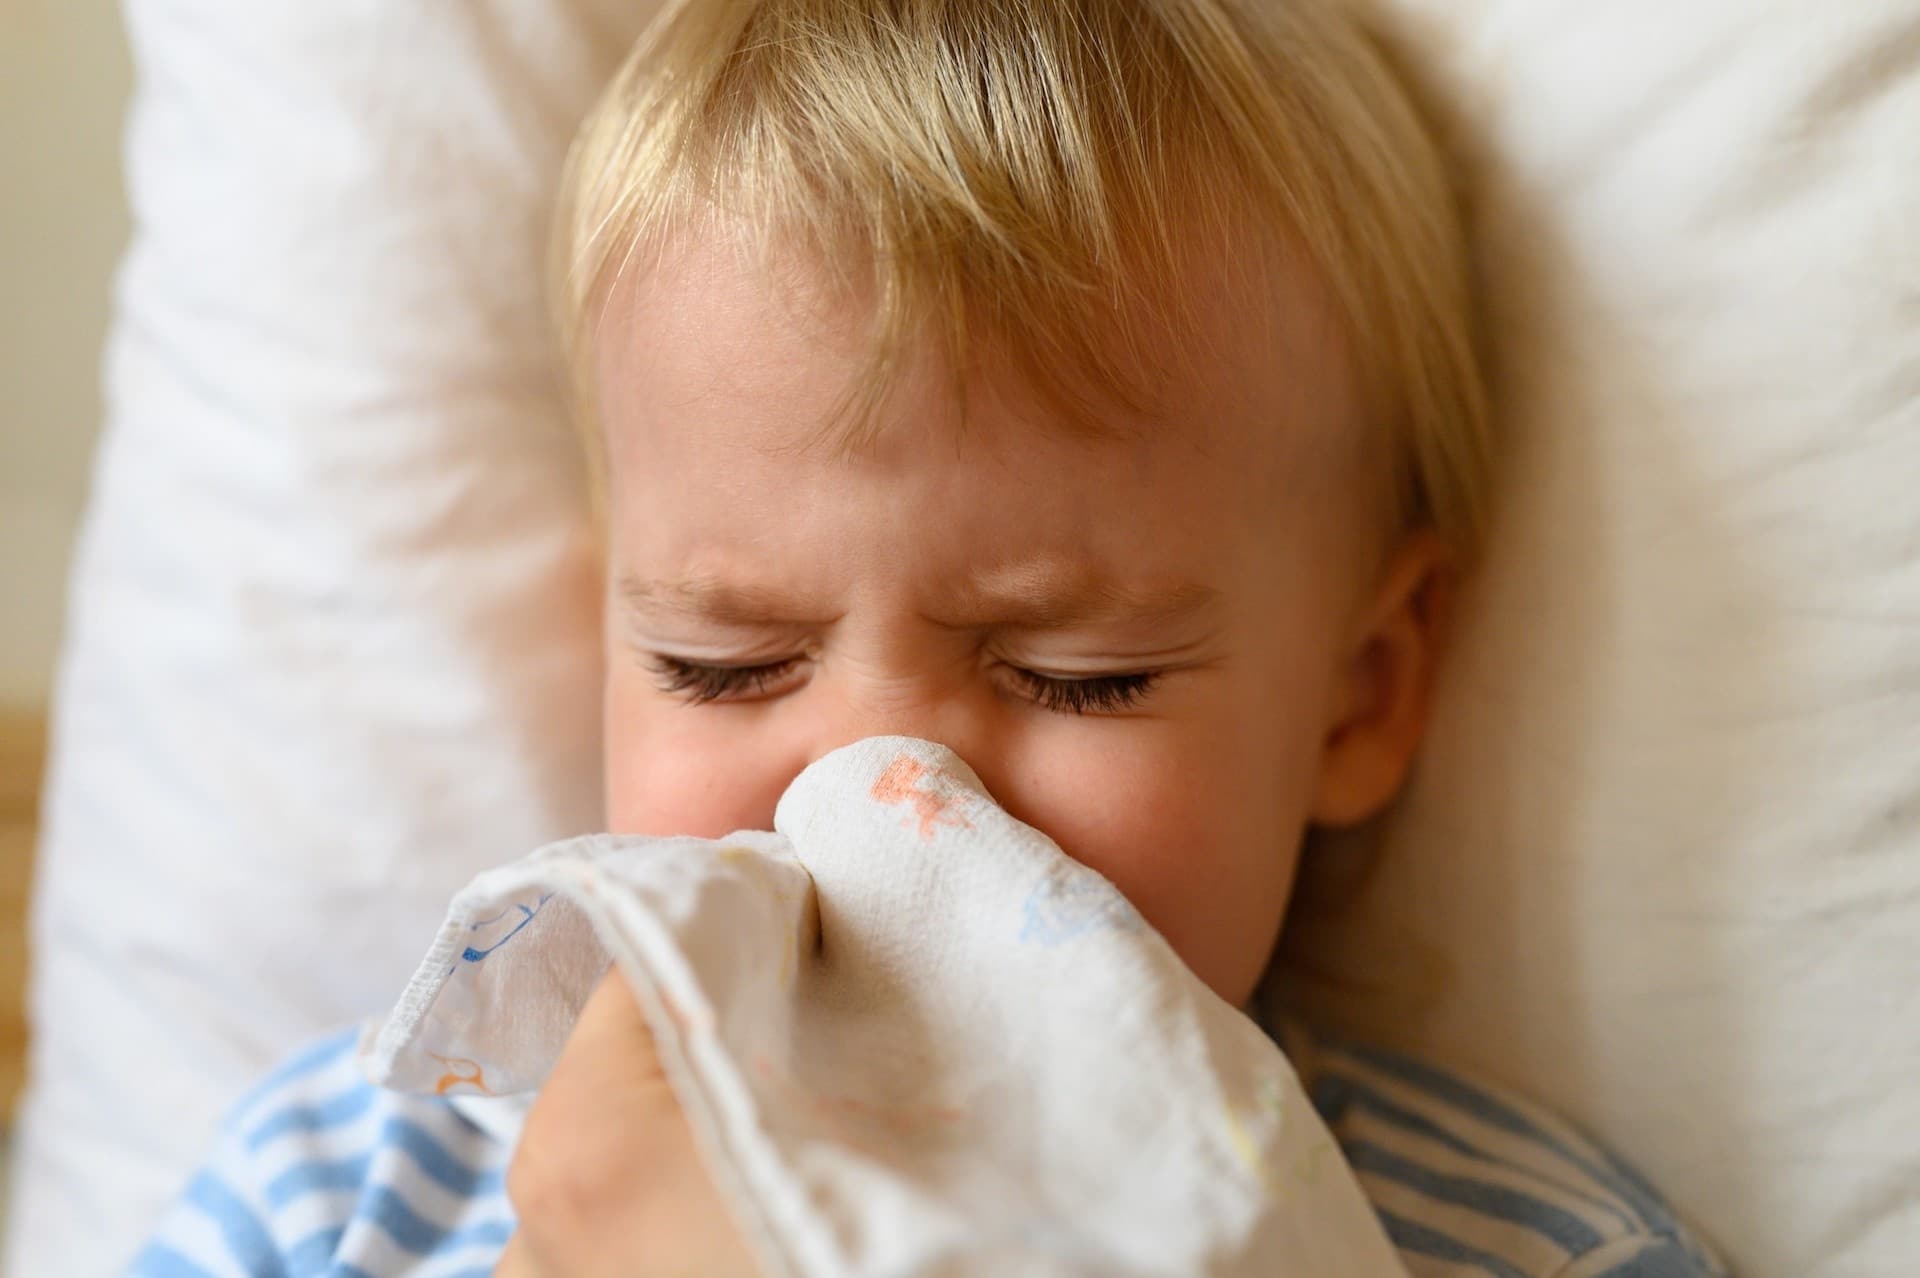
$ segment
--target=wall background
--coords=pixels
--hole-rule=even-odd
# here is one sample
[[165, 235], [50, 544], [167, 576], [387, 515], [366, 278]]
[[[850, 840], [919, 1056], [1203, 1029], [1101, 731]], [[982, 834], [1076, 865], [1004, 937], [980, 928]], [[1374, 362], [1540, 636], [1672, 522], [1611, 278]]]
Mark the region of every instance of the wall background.
[[86, 490], [91, 451], [101, 411], [100, 346], [108, 315], [112, 272], [129, 230], [121, 179], [121, 128], [131, 77], [118, 9], [112, 0], [0, 0], [0, 707], [39, 708], [48, 696], [64, 607], [66, 569]]
[[111, 276], [129, 230], [121, 177], [121, 129], [132, 76], [114, 0], [0, 0], [0, 1230], [4, 1227], [7, 1157], [6, 1123], [22, 1079], [25, 1050], [26, 915], [42, 761], [44, 722], [65, 606], [65, 577], [84, 500], [101, 410], [100, 349], [109, 313]]

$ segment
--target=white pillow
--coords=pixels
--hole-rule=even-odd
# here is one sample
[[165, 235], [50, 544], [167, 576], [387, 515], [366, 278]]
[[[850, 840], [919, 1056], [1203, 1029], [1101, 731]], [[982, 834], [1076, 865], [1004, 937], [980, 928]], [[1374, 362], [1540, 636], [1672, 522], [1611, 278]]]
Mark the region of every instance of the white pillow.
[[1374, 1034], [1514, 1083], [1587, 1123], [1622, 1148], [1707, 1229], [1747, 1278], [1889, 1278], [1920, 1266], [1920, 2], [1880, 0], [1808, 5], [1750, 0], [1395, 0], [1393, 6], [1495, 156], [1483, 181], [1502, 397], [1516, 448], [1510, 497], [1418, 775], [1353, 916], [1295, 940], [1330, 981], [1319, 997]]
[[311, 1032], [385, 1009], [456, 889], [479, 870], [599, 823], [596, 582], [541, 298], [546, 208], [565, 141], [651, 7], [631, 0], [462, 0], [458, 4], [156, 0], [125, 7], [139, 77], [126, 156], [136, 236], [122, 273], [109, 361], [110, 411], [72, 589], [36, 912], [34, 1080], [21, 1112], [8, 1273], [82, 1278], [118, 1271], [203, 1151], [213, 1123], [255, 1076]]

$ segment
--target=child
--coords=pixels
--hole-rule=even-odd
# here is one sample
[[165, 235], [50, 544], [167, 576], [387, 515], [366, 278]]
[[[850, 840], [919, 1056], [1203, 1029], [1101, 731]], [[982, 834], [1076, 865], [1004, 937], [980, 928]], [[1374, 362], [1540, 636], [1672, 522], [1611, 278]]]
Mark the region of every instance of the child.
[[[954, 748], [1009, 811], [1112, 880], [1216, 994], [1245, 1007], [1270, 962], [1308, 831], [1368, 821], [1399, 790], [1421, 737], [1453, 581], [1474, 559], [1486, 526], [1493, 461], [1466, 250], [1442, 158], [1378, 49], [1343, 8], [1316, 0], [701, 0], [668, 8], [586, 125], [568, 174], [561, 229], [563, 324], [588, 416], [607, 567], [605, 755], [610, 830], [714, 837], [767, 826], [795, 773], [836, 746], [881, 733], [929, 738]], [[439, 1102], [376, 1093], [357, 1080], [344, 1039], [297, 1060], [235, 1116], [227, 1145], [136, 1266], [136, 1273], [487, 1272], [514, 1228], [502, 1181], [510, 1149]], [[1718, 1268], [1635, 1175], [1554, 1120], [1417, 1064], [1272, 1025], [1414, 1274], [1696, 1276]]]

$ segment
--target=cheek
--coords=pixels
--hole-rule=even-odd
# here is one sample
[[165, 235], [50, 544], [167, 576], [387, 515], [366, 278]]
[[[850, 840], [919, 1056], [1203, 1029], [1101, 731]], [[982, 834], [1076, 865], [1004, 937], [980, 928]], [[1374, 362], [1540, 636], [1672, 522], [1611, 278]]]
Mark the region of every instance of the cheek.
[[[1210, 988], [1234, 1005], [1243, 1004], [1266, 965], [1284, 913], [1304, 822], [1306, 761], [1283, 735], [1266, 727], [1282, 716], [1240, 713], [1182, 722], [1097, 724], [1031, 715], [983, 744], [984, 758], [968, 759], [997, 801], [1113, 882]], [[610, 832], [718, 838], [742, 829], [770, 830], [777, 801], [812, 753], [799, 747], [813, 738], [757, 717], [681, 705], [661, 697], [645, 673], [610, 661], [605, 704], [607, 821]]]
[[634, 672], [610, 673], [605, 692], [605, 779], [607, 828], [611, 833], [719, 838], [740, 830], [772, 828], [774, 807], [793, 774], [776, 760], [754, 758], [752, 741], [738, 730], [731, 715], [667, 703]]
[[1064, 850], [1111, 880], [1205, 983], [1230, 1002], [1242, 1004], [1267, 963], [1285, 911], [1303, 825], [1296, 773], [1273, 744], [1234, 739], [1232, 733], [1180, 733], [1170, 730], [1076, 751], [1062, 750], [1012, 774], [1030, 781], [1002, 800], [1012, 813], [1050, 835]]

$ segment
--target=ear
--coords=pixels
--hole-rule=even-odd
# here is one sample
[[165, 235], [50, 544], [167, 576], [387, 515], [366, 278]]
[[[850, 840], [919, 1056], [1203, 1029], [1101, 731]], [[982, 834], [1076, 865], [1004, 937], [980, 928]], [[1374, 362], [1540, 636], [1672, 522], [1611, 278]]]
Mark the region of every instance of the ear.
[[1358, 825], [1381, 811], [1401, 788], [1427, 726], [1434, 680], [1450, 620], [1459, 573], [1455, 553], [1436, 532], [1424, 530], [1407, 535], [1390, 557], [1370, 600], [1363, 598], [1357, 628], [1340, 655], [1332, 718], [1322, 747], [1320, 768], [1310, 820], [1325, 826]]

